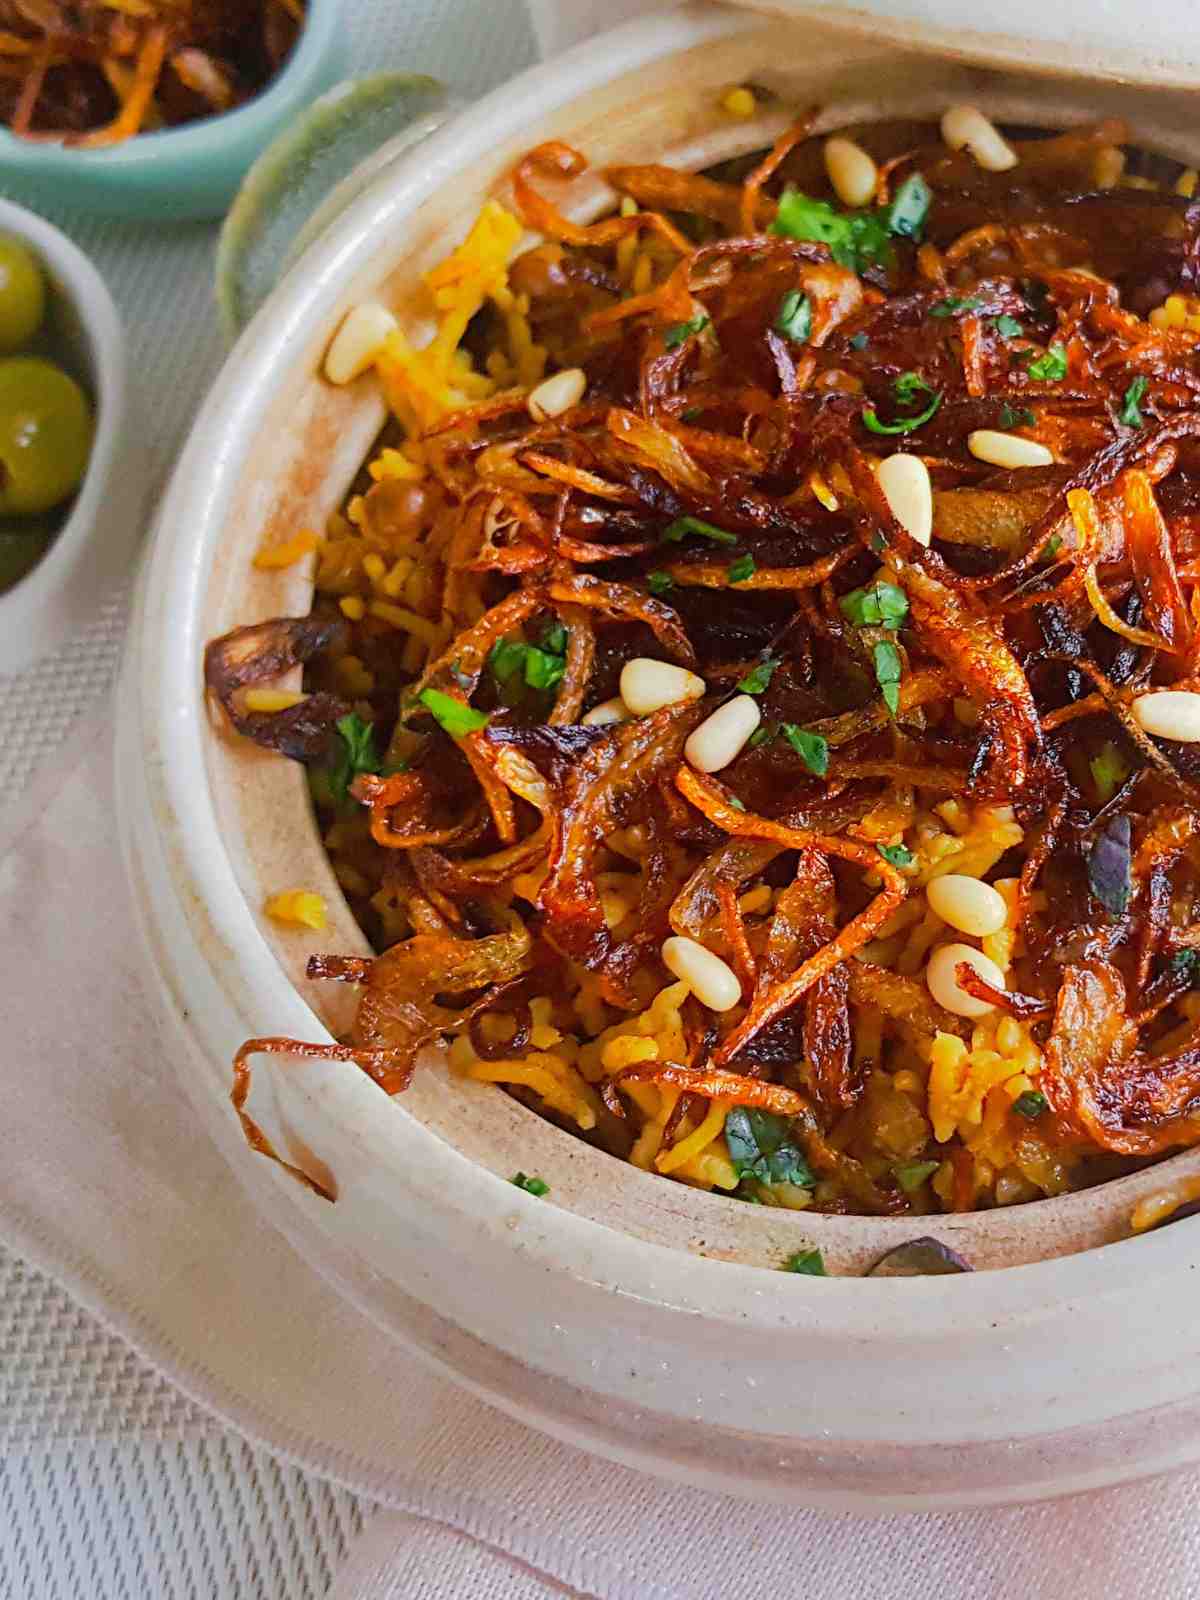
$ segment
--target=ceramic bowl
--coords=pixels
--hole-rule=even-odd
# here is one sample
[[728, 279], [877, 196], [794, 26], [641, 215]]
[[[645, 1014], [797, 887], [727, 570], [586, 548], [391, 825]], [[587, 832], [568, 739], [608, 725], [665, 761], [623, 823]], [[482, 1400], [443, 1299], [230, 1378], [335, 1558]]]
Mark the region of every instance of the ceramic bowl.
[[97, 428], [85, 478], [54, 541], [39, 563], [12, 588], [0, 594], [0, 674], [12, 673], [62, 645], [93, 613], [104, 590], [128, 576], [143, 527], [144, 480], [136, 431], [133, 427], [124, 335], [108, 289], [87, 257], [57, 229], [19, 206], [0, 200], [0, 233], [16, 234], [27, 242], [44, 266], [50, 289], [47, 317], [63, 350], [93, 398]]
[[[1200, 1323], [1195, 1315], [1200, 1224], [1191, 1221], [1129, 1239], [1129, 1212], [1140, 1195], [1200, 1170], [1195, 1152], [1097, 1190], [997, 1212], [923, 1220], [820, 1217], [744, 1206], [654, 1178], [596, 1152], [489, 1087], [453, 1080], [436, 1060], [393, 1102], [353, 1069], [294, 1061], [261, 1073], [258, 1087], [284, 1150], [337, 1188], [331, 1205], [246, 1150], [229, 1110], [230, 1058], [242, 1039], [262, 1032], [323, 1040], [348, 1024], [348, 994], [304, 980], [305, 959], [316, 949], [366, 950], [319, 846], [300, 768], [228, 735], [203, 703], [200, 662], [206, 640], [238, 624], [309, 609], [311, 573], [251, 571], [251, 555], [263, 541], [320, 521], [338, 504], [384, 416], [372, 378], [335, 391], [317, 375], [326, 342], [351, 303], [382, 296], [416, 327], [425, 313], [420, 276], [461, 235], [486, 196], [507, 197], [507, 175], [522, 152], [546, 138], [568, 139], [595, 163], [660, 159], [697, 167], [765, 145], [799, 106], [822, 103], [821, 128], [897, 113], [932, 115], [968, 97], [1002, 120], [1059, 127], [1120, 111], [1147, 146], [1196, 164], [1200, 146], [1189, 99], [1067, 79], [998, 74], [872, 40], [696, 4], [640, 20], [541, 67], [481, 103], [378, 179], [319, 241], [243, 334], [198, 421], [167, 497], [141, 596], [122, 693], [121, 814], [131, 873], [178, 1068], [198, 1122], [222, 1145], [264, 1212], [330, 1281], [384, 1327], [523, 1420], [641, 1467], [739, 1493], [859, 1509], [958, 1505], [1060, 1493], [1200, 1457]], [[958, 1277], [885, 1281], [856, 1275], [894, 1243], [931, 1230], [985, 1270]], [[302, 885], [326, 896], [332, 924], [319, 936], [271, 925], [260, 912], [267, 893]], [[746, 81], [773, 92], [772, 111], [748, 125], [717, 110], [724, 89]], [[813, 1280], [777, 1270], [790, 1252], [817, 1243], [837, 1276]], [[561, 193], [574, 216], [593, 216], [612, 199], [595, 176]], [[507, 1181], [518, 1168], [544, 1177], [552, 1193], [534, 1200]]]
[[222, 216], [252, 162], [279, 132], [340, 76], [344, 59], [344, 36], [338, 25], [341, 0], [307, 0], [307, 21], [288, 60], [262, 93], [232, 112], [173, 128], [141, 134], [114, 147], [94, 150], [69, 149], [58, 144], [24, 141], [0, 127], [0, 183], [17, 182], [24, 192], [52, 195], [55, 203], [94, 214], [150, 221], [172, 222]]

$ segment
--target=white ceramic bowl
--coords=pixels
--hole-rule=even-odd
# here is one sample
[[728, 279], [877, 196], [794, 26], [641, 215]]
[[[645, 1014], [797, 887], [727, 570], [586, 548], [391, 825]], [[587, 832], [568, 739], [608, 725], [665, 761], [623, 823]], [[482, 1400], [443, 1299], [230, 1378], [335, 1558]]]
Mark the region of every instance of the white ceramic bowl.
[[[505, 1096], [429, 1068], [394, 1102], [352, 1068], [295, 1062], [261, 1075], [285, 1151], [337, 1185], [332, 1206], [246, 1150], [228, 1107], [229, 1059], [245, 1036], [266, 1032], [321, 1039], [347, 1022], [347, 993], [303, 979], [309, 951], [365, 949], [318, 845], [299, 768], [229, 736], [204, 707], [200, 661], [205, 640], [239, 623], [308, 610], [311, 575], [251, 572], [250, 554], [265, 539], [322, 519], [340, 500], [383, 415], [370, 379], [333, 391], [318, 378], [322, 349], [349, 304], [381, 294], [413, 321], [421, 315], [420, 273], [444, 252], [532, 143], [565, 137], [596, 161], [667, 158], [697, 165], [760, 146], [788, 120], [787, 106], [825, 103], [824, 127], [903, 110], [931, 113], [969, 96], [1001, 118], [1062, 125], [1125, 110], [1144, 144], [1195, 162], [1200, 151], [1187, 98], [989, 73], [860, 39], [694, 4], [637, 22], [536, 70], [490, 97], [378, 180], [312, 249], [243, 335], [199, 418], [170, 490], [142, 588], [123, 690], [120, 806], [130, 870], [179, 1070], [197, 1120], [223, 1147], [261, 1208], [331, 1282], [384, 1327], [523, 1420], [641, 1467], [739, 1493], [859, 1509], [960, 1505], [1064, 1492], [1190, 1461], [1200, 1455], [1200, 1319], [1196, 1319], [1200, 1224], [1189, 1221], [1137, 1239], [1122, 1238], [1136, 1197], [1200, 1166], [1195, 1152], [1096, 1191], [996, 1213], [930, 1220], [813, 1217], [744, 1206], [652, 1178], [589, 1149]], [[814, 1242], [848, 1275], [901, 1239], [931, 1230], [992, 1271], [931, 1280], [807, 1279], [776, 1270], [789, 1251]], [[303, 883], [327, 896], [333, 923], [321, 936], [278, 929], [260, 914], [265, 893]], [[722, 89], [748, 80], [776, 91], [780, 107], [750, 127], [716, 111]], [[595, 179], [575, 184], [563, 202], [582, 217], [605, 202]], [[550, 1181], [550, 1198], [535, 1200], [506, 1181], [519, 1166]]]
[[0, 231], [25, 239], [43, 264], [50, 286], [49, 314], [85, 378], [96, 409], [96, 430], [86, 475], [67, 518], [43, 559], [14, 587], [0, 595], [0, 675], [15, 672], [62, 645], [89, 618], [106, 588], [128, 575], [141, 531], [145, 489], [135, 429], [130, 426], [130, 398], [123, 331], [111, 295], [88, 258], [61, 232], [22, 207], [0, 199]]

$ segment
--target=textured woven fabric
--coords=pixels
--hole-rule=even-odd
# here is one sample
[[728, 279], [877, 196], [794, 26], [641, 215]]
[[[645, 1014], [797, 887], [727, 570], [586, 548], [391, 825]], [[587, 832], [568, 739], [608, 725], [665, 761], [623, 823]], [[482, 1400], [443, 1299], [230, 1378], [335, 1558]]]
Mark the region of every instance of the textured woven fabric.
[[[220, 1427], [47, 1278], [0, 1248], [0, 1600], [209, 1600], [217, 1595], [312, 1600], [323, 1595], [367, 1504], [295, 1467], [286, 1466]], [[4, 196], [34, 208], [74, 237], [100, 267], [125, 320], [154, 495], [162, 487], [192, 415], [223, 355], [211, 298], [215, 228], [196, 224], [160, 229], [74, 217], [41, 188], [11, 184]], [[483, 92], [529, 63], [535, 50], [523, 0], [344, 0], [351, 71], [412, 70], [439, 76], [468, 96]], [[0, 677], [0, 811], [28, 790], [37, 770], [70, 741], [79, 742], [106, 705], [124, 634], [127, 593], [98, 596], [95, 618], [69, 646], [13, 677]]]

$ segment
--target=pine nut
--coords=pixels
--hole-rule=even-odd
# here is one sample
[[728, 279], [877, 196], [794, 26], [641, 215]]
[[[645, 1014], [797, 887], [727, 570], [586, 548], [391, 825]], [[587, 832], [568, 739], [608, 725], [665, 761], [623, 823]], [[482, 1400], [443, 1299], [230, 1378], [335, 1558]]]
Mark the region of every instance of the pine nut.
[[741, 1000], [741, 984], [728, 964], [697, 941], [687, 937], [673, 936], [665, 940], [661, 948], [662, 960], [675, 977], [686, 984], [701, 1003], [714, 1011], [725, 1012]]
[[587, 384], [586, 376], [582, 368], [572, 367], [556, 373], [545, 379], [534, 388], [528, 397], [527, 404], [531, 417], [538, 423], [561, 415], [582, 400]]
[[597, 705], [582, 717], [582, 725], [592, 727], [601, 727], [613, 725], [629, 719], [630, 713], [623, 700], [618, 696]]
[[351, 309], [341, 323], [327, 351], [324, 364], [325, 377], [332, 383], [341, 386], [350, 383], [372, 365], [385, 342], [398, 328], [398, 321], [387, 308], [375, 302], [366, 302]]
[[982, 937], [999, 932], [1007, 923], [1007, 906], [1002, 895], [990, 885], [978, 879], [958, 874], [947, 874], [929, 881], [926, 891], [926, 898], [932, 911], [953, 928], [974, 937]]
[[633, 658], [623, 667], [620, 678], [621, 699], [632, 714], [641, 715], [656, 711], [665, 706], [702, 697], [706, 691], [705, 681], [689, 671], [676, 665], [651, 658]]
[[1185, 743], [1200, 743], [1200, 693], [1166, 690], [1148, 693], [1137, 698], [1132, 705], [1133, 714], [1140, 725], [1148, 734]]
[[944, 142], [953, 150], [967, 149], [978, 165], [988, 171], [999, 172], [1009, 170], [1017, 164], [1018, 157], [993, 124], [976, 106], [958, 105], [947, 109], [941, 120], [941, 131]]
[[835, 136], [826, 140], [824, 147], [824, 163], [831, 184], [840, 201], [848, 207], [863, 207], [871, 201], [875, 193], [878, 176], [876, 163], [867, 151], [850, 139], [840, 136]]
[[877, 476], [880, 487], [893, 514], [914, 540], [925, 546], [930, 545], [933, 522], [933, 502], [931, 481], [925, 463], [917, 456], [898, 452], [884, 459], [879, 465]]
[[979, 950], [963, 943], [952, 943], [938, 948], [930, 958], [926, 970], [926, 983], [932, 998], [947, 1010], [959, 1016], [979, 1017], [992, 1013], [994, 1007], [968, 993], [959, 986], [955, 973], [959, 963], [968, 963], [989, 985], [1002, 990], [1006, 988], [1005, 977], [999, 967]]
[[756, 699], [743, 693], [724, 703], [693, 731], [684, 745], [684, 753], [690, 764], [702, 772], [711, 773], [719, 771], [734, 761], [761, 721], [761, 711]]
[[1055, 459], [1052, 452], [1042, 444], [1019, 436], [995, 430], [983, 429], [972, 431], [968, 436], [967, 442], [970, 453], [982, 462], [1009, 469], [1050, 465]]

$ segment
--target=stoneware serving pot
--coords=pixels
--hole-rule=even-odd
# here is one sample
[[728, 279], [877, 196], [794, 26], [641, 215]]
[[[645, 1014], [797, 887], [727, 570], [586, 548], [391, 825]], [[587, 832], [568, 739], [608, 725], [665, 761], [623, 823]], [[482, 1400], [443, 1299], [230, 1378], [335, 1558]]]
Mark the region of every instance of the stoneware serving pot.
[[[124, 679], [119, 769], [125, 850], [169, 1035], [162, 1070], [179, 1072], [198, 1125], [220, 1143], [263, 1211], [332, 1284], [394, 1335], [524, 1422], [650, 1471], [737, 1493], [863, 1511], [989, 1503], [1098, 1486], [1200, 1458], [1200, 1223], [1190, 1219], [1132, 1239], [1128, 1216], [1139, 1197], [1200, 1173], [1200, 1153], [1088, 1192], [984, 1214], [919, 1220], [823, 1217], [747, 1206], [651, 1177], [589, 1148], [488, 1086], [454, 1080], [437, 1061], [394, 1101], [351, 1066], [275, 1061], [258, 1070], [284, 1150], [337, 1189], [331, 1205], [246, 1148], [229, 1109], [230, 1059], [245, 1037], [267, 1033], [323, 1040], [347, 1026], [352, 995], [303, 978], [312, 951], [366, 952], [319, 845], [301, 768], [229, 735], [205, 706], [200, 669], [205, 641], [237, 625], [309, 609], [311, 571], [256, 572], [250, 562], [260, 544], [322, 521], [341, 500], [384, 415], [373, 378], [333, 390], [318, 376], [322, 353], [345, 310], [364, 297], [384, 298], [419, 332], [428, 313], [419, 276], [462, 236], [485, 197], [507, 198], [507, 174], [525, 149], [551, 137], [579, 146], [595, 164], [657, 159], [698, 167], [766, 145], [799, 106], [822, 104], [821, 129], [973, 100], [999, 120], [1058, 127], [1122, 113], [1145, 147], [1200, 165], [1193, 104], [1182, 94], [1072, 77], [990, 70], [868, 36], [698, 4], [648, 17], [577, 49], [490, 96], [381, 176], [310, 251], [244, 333], [198, 419], [166, 498], [142, 587]], [[863, 1269], [900, 1241], [931, 1231], [975, 1263], [974, 1274], [895, 1280], [862, 1278]], [[331, 926], [319, 935], [269, 924], [260, 911], [267, 894], [301, 885], [325, 895]], [[740, 123], [718, 109], [723, 90], [741, 82], [772, 92], [761, 119]], [[612, 202], [600, 180], [586, 176], [560, 197], [579, 219]], [[819, 1244], [834, 1275], [822, 1280], [778, 1270], [790, 1252]], [[544, 1177], [551, 1194], [533, 1199], [508, 1181], [519, 1168]]]

